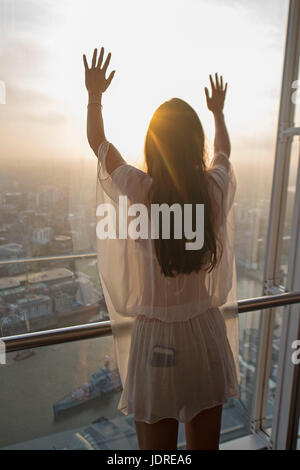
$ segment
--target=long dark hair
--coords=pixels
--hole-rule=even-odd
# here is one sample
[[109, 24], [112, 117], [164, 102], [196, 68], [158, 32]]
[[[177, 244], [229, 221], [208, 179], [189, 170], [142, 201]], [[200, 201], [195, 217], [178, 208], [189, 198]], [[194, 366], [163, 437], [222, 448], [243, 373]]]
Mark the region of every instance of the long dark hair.
[[185, 249], [186, 240], [183, 233], [182, 239], [174, 239], [174, 218], [171, 212], [171, 239], [163, 239], [160, 225], [159, 239], [154, 240], [156, 256], [164, 276], [173, 277], [180, 273], [187, 274], [201, 270], [211, 271], [217, 264], [222, 251], [222, 247], [218, 240], [214, 225], [215, 214], [208, 190], [207, 157], [205, 149], [205, 138], [203, 128], [197, 113], [189, 104], [178, 98], [173, 98], [158, 107], [152, 118], [147, 131], [144, 147], [145, 161], [148, 173], [152, 178], [152, 185], [148, 194], [148, 205], [165, 203], [170, 206], [175, 203], [179, 203], [182, 208], [182, 224], [184, 224], [184, 217], [183, 204], [192, 204], [193, 212], [193, 228], [195, 230], [196, 204], [204, 204], [204, 244], [201, 250], [189, 251]]

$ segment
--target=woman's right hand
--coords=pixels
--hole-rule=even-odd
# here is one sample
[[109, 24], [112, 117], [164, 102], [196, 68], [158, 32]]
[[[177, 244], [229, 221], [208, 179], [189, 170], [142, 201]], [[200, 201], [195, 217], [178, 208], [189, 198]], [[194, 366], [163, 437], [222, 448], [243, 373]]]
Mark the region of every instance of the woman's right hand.
[[224, 105], [227, 89], [227, 83], [223, 87], [223, 78], [221, 75], [220, 81], [217, 72], [215, 75], [215, 84], [211, 75], [209, 76], [211, 85], [211, 97], [209, 96], [209, 92], [207, 87], [205, 87], [205, 93], [207, 102], [207, 106], [210, 111], [214, 114], [219, 114], [223, 112]]

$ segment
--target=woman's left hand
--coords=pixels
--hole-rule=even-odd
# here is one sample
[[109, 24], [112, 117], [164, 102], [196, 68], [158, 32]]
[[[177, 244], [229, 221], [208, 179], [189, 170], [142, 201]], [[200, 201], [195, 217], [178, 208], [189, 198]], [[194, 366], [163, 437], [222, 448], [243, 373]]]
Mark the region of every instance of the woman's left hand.
[[85, 81], [86, 87], [89, 93], [93, 95], [98, 95], [106, 91], [110, 84], [116, 71], [112, 71], [106, 80], [105, 76], [111, 57], [111, 53], [109, 53], [101, 69], [104, 53], [104, 48], [102, 47], [97, 62], [97, 57], [98, 53], [96, 48], [94, 52], [92, 60], [91, 68], [88, 67], [87, 59], [85, 54], [83, 55], [83, 59], [85, 70]]

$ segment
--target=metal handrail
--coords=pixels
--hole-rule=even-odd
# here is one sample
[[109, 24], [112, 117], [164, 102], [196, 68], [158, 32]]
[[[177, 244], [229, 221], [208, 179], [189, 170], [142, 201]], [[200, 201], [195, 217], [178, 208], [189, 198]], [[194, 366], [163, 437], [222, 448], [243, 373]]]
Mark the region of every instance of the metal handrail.
[[299, 303], [300, 303], [300, 291], [296, 291], [294, 292], [287, 292], [285, 293], [248, 299], [238, 301], [238, 313], [244, 313], [254, 311], [262, 309], [272, 308]]
[[10, 264], [19, 264], [30, 263], [47, 262], [58, 261], [78, 259], [89, 258], [94, 258], [98, 255], [94, 252], [89, 252], [91, 253], [70, 254], [58, 255], [41, 257], [25, 258], [20, 258], [0, 260], [0, 266]]
[[[6, 348], [6, 352], [10, 352], [58, 344], [80, 340], [84, 340], [94, 338], [110, 335], [112, 334], [111, 321], [102, 321], [100, 322], [42, 331], [23, 334], [5, 337], [0, 338], [5, 344]], [[300, 303], [300, 291], [295, 291], [276, 295], [259, 297], [250, 299], [241, 300], [237, 302], [239, 314], [264, 309], [271, 308]], [[126, 328], [126, 324], [123, 326]]]

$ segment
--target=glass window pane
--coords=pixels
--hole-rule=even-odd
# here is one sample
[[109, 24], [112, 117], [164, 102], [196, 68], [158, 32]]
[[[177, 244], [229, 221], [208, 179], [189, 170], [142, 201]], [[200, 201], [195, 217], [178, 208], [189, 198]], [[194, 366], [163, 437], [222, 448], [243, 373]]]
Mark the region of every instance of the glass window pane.
[[259, 332], [259, 324], [261, 312], [251, 312], [244, 314], [240, 314], [240, 351], [239, 355], [240, 363], [240, 399], [232, 398], [224, 408], [223, 415], [223, 423], [222, 428], [223, 432], [222, 439], [224, 441], [234, 439], [250, 433], [251, 425], [251, 420], [252, 406], [254, 395], [255, 376], [257, 365], [258, 342]]
[[[282, 348], [281, 341], [284, 316], [289, 310], [289, 306], [273, 309], [274, 323], [271, 347], [271, 360], [269, 377], [266, 384], [267, 390], [267, 397], [265, 419], [265, 424], [263, 430], [271, 437], [272, 428], [275, 410], [275, 399], [278, 383], [278, 373], [280, 350]], [[295, 409], [295, 420], [298, 420], [299, 407]], [[299, 449], [300, 433], [300, 426], [299, 427], [297, 445]], [[291, 349], [291, 354], [292, 356], [293, 349]], [[296, 399], [296, 405], [298, 402]]]
[[294, 206], [296, 191], [298, 169], [300, 152], [299, 138], [294, 138], [292, 145], [291, 154], [291, 158], [289, 172], [289, 176], [287, 190], [287, 197], [285, 214], [282, 245], [281, 252], [280, 280], [280, 284], [285, 287], [287, 287], [288, 266], [290, 247], [291, 243], [292, 229], [294, 217]]
[[296, 106], [295, 107], [295, 125], [296, 127], [300, 127], [300, 66], [299, 64], [298, 78], [296, 82], [292, 91], [292, 98], [293, 102]]
[[[128, 162], [142, 167], [144, 137], [154, 110], [165, 100], [177, 95], [190, 103], [199, 114], [206, 132], [208, 148], [212, 154], [214, 136], [212, 119], [206, 107], [203, 89], [210, 73], [220, 71], [229, 83], [226, 114], [232, 142], [232, 161], [236, 172], [238, 187], [235, 206], [237, 226], [236, 251], [239, 299], [258, 296], [262, 293], [263, 268], [274, 159], [277, 122], [288, 8], [289, 0], [267, 0], [263, 2], [198, 0], [172, 1], [133, 2], [113, 1], [100, 4], [98, 0], [41, 2], [25, 0], [20, 4], [15, 1], [0, 0], [0, 42], [1, 80], [6, 89], [6, 105], [1, 105], [0, 124], [1, 133], [0, 256], [0, 275], [3, 289], [0, 296], [2, 327], [30, 331], [52, 327], [49, 322], [59, 320], [58, 326], [85, 322], [93, 319], [88, 309], [93, 303], [94, 294], [101, 291], [94, 259], [38, 263], [5, 264], [13, 259], [88, 253], [96, 250], [95, 223], [95, 201], [96, 159], [88, 146], [85, 133], [86, 95], [84, 85], [81, 54], [85, 52], [90, 56], [94, 46], [94, 31], [99, 30], [99, 15], [106, 20], [101, 23], [101, 39], [106, 51], [112, 51], [112, 68], [118, 71], [104, 98], [104, 120], [108, 139], [114, 143]], [[241, 400], [233, 400], [223, 409], [223, 440], [249, 432], [254, 373], [253, 366], [257, 345], [259, 312], [241, 316], [240, 329], [241, 340], [240, 353], [242, 375]], [[41, 279], [49, 291], [40, 293], [36, 284], [31, 282], [32, 275], [43, 276], [45, 272], [60, 267], [72, 272], [72, 281], [83, 277], [79, 297], [85, 308], [77, 317], [74, 311], [78, 297], [74, 301], [63, 280]], [[45, 295], [43, 306], [30, 300], [30, 321], [18, 320], [10, 309], [22, 296]], [[106, 318], [107, 311], [104, 304], [96, 310], [97, 319]], [[53, 299], [50, 295], [50, 282], [59, 285]], [[22, 294], [14, 284], [22, 276]], [[6, 295], [15, 297], [8, 304]]]
[[106, 304], [96, 268], [96, 256], [82, 256], [82, 258], [43, 259], [39, 261], [26, 261], [18, 263], [6, 263], [0, 266], [2, 276], [0, 278], [0, 336], [6, 336], [63, 327], [91, 322], [109, 320]]
[[278, 368], [279, 364], [280, 344], [281, 339], [282, 329], [283, 316], [286, 310], [286, 307], [281, 307], [273, 310], [274, 320], [274, 324], [272, 342], [271, 349], [272, 347], [271, 357], [270, 372], [268, 381], [267, 386], [267, 396], [265, 428], [265, 433], [266, 431], [270, 436], [272, 427], [274, 411], [276, 388], [277, 390]]
[[[115, 364], [114, 348], [112, 336], [100, 338], [37, 348], [20, 352], [7, 354], [6, 365], [1, 366], [1, 385], [0, 396], [1, 400], [0, 415], [1, 428], [0, 439], [0, 448], [14, 445], [18, 448], [49, 449], [56, 449], [70, 448], [83, 445], [88, 438], [80, 439], [87, 434], [86, 429], [93, 427], [92, 423], [102, 419], [104, 425], [104, 432], [95, 430], [94, 437], [98, 436], [105, 448], [105, 441], [109, 439], [111, 428], [110, 420], [114, 420], [119, 414], [117, 406], [120, 395], [120, 382], [119, 375], [115, 373]], [[111, 379], [111, 387], [106, 387], [107, 380], [103, 380], [103, 376]], [[134, 433], [131, 428], [130, 440]]]

